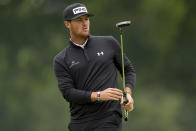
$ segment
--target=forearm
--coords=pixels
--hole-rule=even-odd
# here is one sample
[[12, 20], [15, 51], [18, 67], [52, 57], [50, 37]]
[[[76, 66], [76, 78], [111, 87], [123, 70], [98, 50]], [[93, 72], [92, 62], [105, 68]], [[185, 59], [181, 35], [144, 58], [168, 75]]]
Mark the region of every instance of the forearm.
[[126, 56], [125, 58], [125, 83], [126, 87], [130, 87], [128, 88], [133, 89], [136, 82], [136, 74], [134, 69], [131, 63], [131, 61], [129, 61], [129, 60]]
[[82, 90], [80, 90], [76, 89], [72, 87], [70, 88], [60, 88], [61, 91], [65, 100], [67, 100], [69, 102], [80, 104], [84, 104], [92, 102], [91, 101], [91, 92]]
[[123, 95], [122, 91], [118, 89], [112, 88], [108, 88], [104, 90], [99, 92], [92, 92], [91, 95], [91, 102], [100, 101], [106, 101], [113, 100], [117, 101], [120, 100]]
[[92, 92], [91, 95], [91, 102], [94, 102], [98, 100], [97, 93], [98, 92]]

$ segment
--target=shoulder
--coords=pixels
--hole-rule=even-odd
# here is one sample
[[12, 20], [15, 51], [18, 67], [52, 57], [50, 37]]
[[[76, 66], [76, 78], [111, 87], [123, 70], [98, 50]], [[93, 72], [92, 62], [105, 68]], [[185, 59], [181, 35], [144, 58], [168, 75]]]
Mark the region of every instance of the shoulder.
[[89, 38], [93, 40], [112, 40], [110, 41], [115, 40], [117, 40], [112, 36], [96, 36], [90, 35], [90, 37]]
[[101, 44], [106, 45], [107, 44], [109, 46], [113, 46], [119, 43], [113, 36], [90, 36], [89, 39], [92, 43]]
[[64, 61], [66, 59], [67, 53], [69, 51], [66, 51], [70, 48], [69, 44], [67, 47], [62, 50], [55, 56], [54, 55], [53, 61], [56, 62]]

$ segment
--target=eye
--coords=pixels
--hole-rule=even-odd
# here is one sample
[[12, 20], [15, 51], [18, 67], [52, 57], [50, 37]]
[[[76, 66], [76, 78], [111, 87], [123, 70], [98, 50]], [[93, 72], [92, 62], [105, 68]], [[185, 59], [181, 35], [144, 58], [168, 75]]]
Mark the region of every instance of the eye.
[[75, 20], [77, 21], [81, 21], [81, 19], [79, 18], [77, 19]]

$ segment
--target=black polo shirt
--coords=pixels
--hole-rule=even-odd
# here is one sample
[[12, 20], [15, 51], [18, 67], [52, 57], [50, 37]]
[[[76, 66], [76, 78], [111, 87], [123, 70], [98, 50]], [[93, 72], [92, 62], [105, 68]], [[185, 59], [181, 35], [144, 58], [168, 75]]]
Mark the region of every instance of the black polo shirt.
[[[54, 57], [54, 69], [56, 77], [58, 82], [58, 86], [64, 97], [70, 104], [70, 108], [71, 116], [72, 121], [79, 121], [99, 118], [113, 111], [118, 111], [121, 115], [121, 110], [120, 101], [95, 102], [91, 102], [91, 93], [95, 91], [102, 91], [108, 88], [118, 88], [117, 79], [117, 69], [122, 73], [121, 56], [121, 50], [120, 45], [117, 40], [110, 36], [89, 36], [88, 40], [84, 48], [77, 46], [70, 41], [70, 44], [63, 50]], [[133, 88], [135, 83], [135, 73], [132, 65], [128, 58], [124, 54], [125, 68], [125, 79], [126, 87]]]

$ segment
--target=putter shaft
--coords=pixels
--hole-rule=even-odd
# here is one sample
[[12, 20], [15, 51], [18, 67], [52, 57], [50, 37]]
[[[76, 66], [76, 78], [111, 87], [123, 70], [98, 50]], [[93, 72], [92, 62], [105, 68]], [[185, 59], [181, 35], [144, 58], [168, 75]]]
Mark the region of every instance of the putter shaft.
[[[122, 64], [122, 72], [123, 78], [122, 76], [123, 81], [122, 79], [123, 86], [123, 90], [124, 90], [123, 94], [124, 102], [122, 103], [127, 104], [128, 101], [127, 100], [125, 88], [125, 77], [124, 64], [124, 56], [123, 51], [124, 53], [123, 46], [123, 42], [122, 31], [120, 31], [121, 46], [121, 50]], [[127, 121], [128, 121], [128, 111], [127, 110], [123, 110], [125, 111], [125, 116], [124, 120]]]

